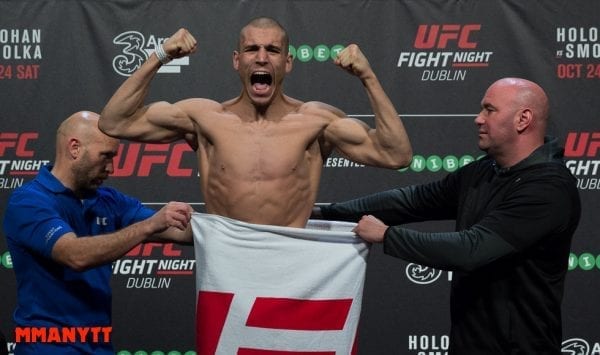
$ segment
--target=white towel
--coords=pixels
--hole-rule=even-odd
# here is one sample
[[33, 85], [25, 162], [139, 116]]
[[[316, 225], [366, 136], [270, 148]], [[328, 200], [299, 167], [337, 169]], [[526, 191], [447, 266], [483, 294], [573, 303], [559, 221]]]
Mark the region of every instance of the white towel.
[[355, 338], [359, 320], [369, 245], [352, 232], [355, 223], [310, 220], [306, 228], [297, 228], [252, 224], [210, 214], [194, 213], [192, 220], [195, 247], [197, 303], [196, 318], [196, 351], [198, 355], [227, 354], [251, 355], [258, 354], [302, 354], [356, 354]]

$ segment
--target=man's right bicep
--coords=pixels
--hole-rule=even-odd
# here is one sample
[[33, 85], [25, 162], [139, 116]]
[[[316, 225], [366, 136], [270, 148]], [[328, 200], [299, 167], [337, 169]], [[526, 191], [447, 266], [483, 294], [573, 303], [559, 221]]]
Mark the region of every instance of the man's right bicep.
[[148, 143], [169, 143], [184, 138], [186, 130], [192, 129], [193, 125], [188, 124], [189, 118], [186, 113], [176, 106], [166, 102], [156, 102], [144, 107], [130, 117], [119, 121], [111, 121], [100, 126], [105, 133], [111, 136], [119, 138]]
[[158, 102], [148, 106], [145, 114], [146, 122], [149, 126], [147, 129], [159, 134], [168, 141], [185, 138], [186, 134], [196, 134], [196, 129], [192, 115], [197, 111], [200, 111], [197, 114], [201, 115], [202, 106], [198, 104], [193, 104], [191, 99], [172, 104], [165, 102]]

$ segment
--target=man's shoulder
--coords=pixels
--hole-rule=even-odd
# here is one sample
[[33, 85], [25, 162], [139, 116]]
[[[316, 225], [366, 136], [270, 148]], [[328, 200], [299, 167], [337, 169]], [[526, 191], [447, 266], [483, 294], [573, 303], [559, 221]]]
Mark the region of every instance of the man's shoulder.
[[[222, 123], [236, 121], [239, 116], [235, 109], [236, 99], [232, 99], [222, 102], [218, 102], [212, 99], [198, 98], [191, 98], [177, 102], [177, 106], [184, 111], [191, 120], [200, 126], [202, 131], [206, 132], [210, 131], [216, 121]], [[223, 120], [223, 118], [233, 118], [233, 121], [229, 120]]]
[[9, 204], [21, 202], [28, 199], [39, 200], [51, 197], [51, 192], [47, 189], [35, 179], [34, 179], [13, 190], [9, 197]]
[[337, 108], [331, 105], [322, 102], [316, 101], [309, 101], [301, 104], [298, 108], [298, 113], [314, 116], [321, 118], [334, 119], [341, 118], [346, 116], [344, 112]]
[[555, 160], [553, 161], [544, 162], [532, 165], [525, 169], [523, 169], [522, 175], [527, 176], [529, 180], [544, 184], [544, 186], [549, 187], [550, 185], [561, 186], [568, 186], [571, 188], [576, 188], [577, 183], [577, 179], [573, 174], [571, 170], [566, 166], [564, 162]]
[[220, 106], [224, 103], [211, 99], [207, 98], [193, 97], [191, 98], [187, 98], [179, 101], [175, 104], [194, 105], [213, 105]]
[[300, 110], [330, 110], [335, 107], [331, 105], [318, 101], [309, 101], [305, 102], [300, 102], [299, 109]]
[[196, 116], [194, 114], [210, 112], [220, 112], [225, 110], [225, 108], [230, 101], [222, 102], [218, 102], [214, 100], [205, 98], [189, 98], [177, 102], [176, 105], [192, 116]]

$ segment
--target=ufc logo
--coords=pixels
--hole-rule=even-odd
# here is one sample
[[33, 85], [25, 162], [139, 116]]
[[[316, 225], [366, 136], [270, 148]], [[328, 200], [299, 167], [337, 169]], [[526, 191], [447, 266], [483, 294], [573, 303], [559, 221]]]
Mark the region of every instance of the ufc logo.
[[173, 243], [141, 243], [136, 246], [129, 251], [125, 256], [132, 257], [138, 256], [142, 256], [146, 257], [152, 255], [154, 250], [157, 249], [157, 253], [153, 253], [163, 256], [170, 257], [176, 257], [181, 256], [182, 250], [176, 248]]
[[38, 139], [39, 134], [36, 132], [25, 132], [20, 134], [13, 132], [5, 132], [0, 134], [0, 156], [4, 156], [7, 149], [11, 148], [15, 149], [15, 155], [18, 157], [31, 157], [35, 154], [33, 150], [27, 150], [27, 146], [29, 141]]
[[579, 133], [575, 132], [570, 132], [567, 136], [565, 142], [565, 157], [596, 157], [600, 148], [600, 132], [583, 132]]
[[439, 49], [443, 49], [447, 47], [449, 42], [456, 41], [459, 49], [475, 49], [478, 43], [468, 40], [472, 33], [480, 30], [481, 26], [480, 24], [457, 25], [458, 24], [446, 24], [442, 25], [419, 25], [414, 43], [414, 47], [420, 49], [431, 49], [435, 48]]
[[128, 177], [134, 175], [144, 177], [149, 175], [153, 167], [158, 166], [166, 166], [167, 175], [173, 177], [188, 177], [192, 176], [192, 168], [182, 168], [181, 165], [185, 153], [192, 152], [191, 147], [184, 143], [180, 143], [172, 145], [168, 144], [149, 144], [131, 143], [127, 147], [123, 144], [120, 145], [117, 154], [114, 158], [114, 171], [112, 176], [117, 177]]

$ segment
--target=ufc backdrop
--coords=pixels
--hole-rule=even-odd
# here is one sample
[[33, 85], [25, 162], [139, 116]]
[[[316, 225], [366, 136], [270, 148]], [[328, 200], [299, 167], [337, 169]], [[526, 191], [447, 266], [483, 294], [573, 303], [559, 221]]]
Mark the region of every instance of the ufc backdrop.
[[[79, 109], [99, 112], [118, 86], [146, 59], [156, 46], [181, 27], [189, 29], [199, 42], [198, 52], [188, 58], [178, 59], [163, 67], [154, 80], [147, 100], [172, 102], [191, 97], [208, 97], [222, 102], [239, 94], [241, 87], [231, 61], [241, 27], [252, 18], [264, 15], [276, 18], [289, 30], [291, 51], [295, 56], [292, 73], [285, 80], [286, 94], [304, 101], [322, 101], [343, 109], [348, 115], [374, 124], [368, 98], [359, 80], [333, 65], [331, 59], [342, 47], [355, 42], [362, 49], [399, 112], [411, 138], [415, 155], [411, 167], [398, 171], [361, 166], [334, 154], [325, 162], [318, 203], [335, 202], [394, 187], [433, 181], [481, 156], [474, 122], [484, 90], [497, 79], [511, 75], [531, 79], [546, 89], [551, 101], [551, 133], [565, 145], [566, 164], [577, 177], [584, 212], [572, 245], [563, 309], [563, 354], [600, 354], [600, 243], [597, 232], [600, 203], [600, 2], [593, 0], [535, 1], [441, 1], [149, 1], [4, 1], [0, 3], [0, 216], [12, 191], [32, 179], [40, 166], [53, 160], [55, 130], [61, 121]], [[112, 339], [119, 354], [194, 354], [195, 262], [192, 246], [144, 244], [114, 263], [112, 282], [114, 292]], [[453, 274], [409, 263], [384, 255], [380, 246], [373, 246], [368, 262], [359, 335], [359, 354], [445, 354], [448, 344], [449, 320], [449, 284]], [[122, 141], [114, 173], [107, 183], [157, 208], [172, 200], [187, 201], [201, 213], [204, 208], [194, 152], [184, 143], [156, 145]], [[9, 354], [14, 348], [15, 337], [12, 316], [16, 300], [16, 283], [4, 235], [0, 239], [0, 330], [6, 337]], [[432, 231], [453, 230], [453, 221], [415, 224], [415, 228]]]

